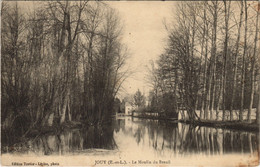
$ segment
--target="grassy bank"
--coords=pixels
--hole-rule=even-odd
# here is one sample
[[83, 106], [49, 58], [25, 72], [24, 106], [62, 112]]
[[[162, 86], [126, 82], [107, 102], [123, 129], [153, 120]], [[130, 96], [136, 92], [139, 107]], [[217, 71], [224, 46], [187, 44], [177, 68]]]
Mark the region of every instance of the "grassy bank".
[[197, 126], [202, 126], [218, 128], [230, 129], [246, 131], [259, 131], [259, 124], [255, 123], [256, 122], [251, 123], [238, 121], [228, 121], [210, 120], [193, 120], [195, 121], [185, 120], [181, 119], [179, 120], [175, 118], [166, 117], [154, 116], [142, 115], [138, 115], [140, 116], [131, 116], [134, 117], [144, 119], [160, 120], [169, 121], [179, 122], [183, 123], [190, 124]]
[[207, 120], [196, 120], [192, 121], [188, 120], [179, 120], [179, 122], [183, 123], [192, 124], [198, 126], [203, 126], [219, 128], [232, 129], [236, 130], [249, 131], [259, 131], [259, 124], [258, 124], [254, 122], [250, 123], [241, 121], [225, 121]]

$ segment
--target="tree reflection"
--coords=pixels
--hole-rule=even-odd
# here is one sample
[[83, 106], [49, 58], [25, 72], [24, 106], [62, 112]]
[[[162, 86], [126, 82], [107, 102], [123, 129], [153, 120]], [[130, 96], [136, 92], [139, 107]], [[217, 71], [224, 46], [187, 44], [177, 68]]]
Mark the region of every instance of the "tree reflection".
[[[96, 127], [92, 126], [86, 127], [82, 129], [68, 130], [56, 133], [42, 135], [23, 143], [19, 143], [14, 146], [20, 148], [20, 152], [27, 153], [33, 153], [45, 155], [51, 155], [56, 154], [60, 155], [69, 154], [76, 154], [87, 153], [93, 149], [111, 150], [124, 148], [121, 144], [119, 148], [116, 143], [122, 144], [132, 140], [131, 147], [138, 147], [146, 151], [154, 151], [154, 154], [171, 156], [195, 154], [214, 155], [218, 155], [234, 153], [247, 153], [252, 154], [257, 151], [259, 143], [258, 144], [259, 134], [255, 132], [234, 131], [230, 130], [205, 127], [191, 126], [179, 123], [169, 123], [155, 120], [135, 119], [131, 119], [130, 117], [126, 119], [118, 119], [105, 126]], [[7, 152], [15, 152], [9, 149]], [[114, 138], [116, 134], [116, 142]], [[119, 150], [123, 152], [127, 150]], [[123, 142], [122, 140], [127, 140]]]
[[159, 153], [163, 151], [170, 151], [176, 154], [197, 154], [214, 155], [219, 154], [219, 155], [231, 153], [249, 153], [253, 154], [254, 150], [257, 150], [258, 146], [257, 140], [258, 134], [251, 132], [233, 131], [224, 129], [220, 129], [205, 127], [201, 127], [191, 126], [183, 124], [171, 123], [171, 124], [163, 122], [151, 120], [134, 121], [138, 128], [129, 127], [125, 127], [124, 132], [131, 128], [134, 131], [132, 136], [137, 140], [135, 140], [138, 145], [142, 142], [152, 148]]
[[61, 132], [57, 134], [46, 134], [30, 140], [24, 143], [21, 143], [21, 148], [15, 152], [22, 153], [33, 153], [45, 155], [49, 155], [56, 154], [61, 155], [73, 153], [78, 153], [86, 151], [86, 153], [88, 149], [101, 149], [112, 150], [118, 147], [115, 142], [113, 133], [115, 129], [110, 125], [97, 127], [92, 126], [82, 129], [68, 130]]

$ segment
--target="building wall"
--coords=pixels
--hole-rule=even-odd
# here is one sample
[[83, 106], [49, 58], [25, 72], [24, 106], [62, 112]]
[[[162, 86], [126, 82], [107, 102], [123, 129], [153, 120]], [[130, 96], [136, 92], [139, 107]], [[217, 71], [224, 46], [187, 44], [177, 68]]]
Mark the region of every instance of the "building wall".
[[131, 115], [133, 109], [132, 106], [125, 106], [125, 114], [127, 115]]

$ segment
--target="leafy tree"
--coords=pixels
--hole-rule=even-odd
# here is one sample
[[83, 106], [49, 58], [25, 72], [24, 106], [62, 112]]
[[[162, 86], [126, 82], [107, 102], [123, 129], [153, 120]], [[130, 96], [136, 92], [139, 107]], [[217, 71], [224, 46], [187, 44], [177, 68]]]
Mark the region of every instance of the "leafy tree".
[[139, 107], [144, 107], [145, 105], [145, 97], [144, 96], [139, 89], [138, 89], [136, 93], [134, 95], [134, 104]]

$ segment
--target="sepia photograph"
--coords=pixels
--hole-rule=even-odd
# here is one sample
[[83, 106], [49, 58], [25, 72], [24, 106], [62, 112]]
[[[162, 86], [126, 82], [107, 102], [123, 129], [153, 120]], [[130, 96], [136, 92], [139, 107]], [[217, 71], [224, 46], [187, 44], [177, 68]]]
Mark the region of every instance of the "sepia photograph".
[[225, 167], [260, 166], [259, 126], [260, 122], [260, 35], [260, 0], [249, 0], [153, 1], [104, 1], [84, 0], [28, 1], [2, 0], [1, 5], [1, 154], [0, 166], [171, 166], [221, 166]]

